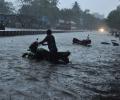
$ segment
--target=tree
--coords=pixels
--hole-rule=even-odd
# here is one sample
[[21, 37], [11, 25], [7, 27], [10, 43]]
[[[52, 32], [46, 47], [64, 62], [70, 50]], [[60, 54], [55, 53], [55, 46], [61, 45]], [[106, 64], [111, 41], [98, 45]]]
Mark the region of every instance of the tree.
[[53, 26], [57, 23], [59, 16], [59, 10], [57, 6], [58, 0], [18, 0], [21, 1], [22, 6], [21, 7], [19, 10], [19, 13], [25, 15], [33, 16], [37, 19], [40, 24], [40, 25], [45, 26], [47, 26], [44, 24], [48, 24], [52, 26]]
[[57, 7], [57, 5], [59, 1], [60, 0], [50, 0], [50, 4], [54, 7]]
[[120, 11], [120, 5], [118, 6], [117, 7], [117, 11]]
[[107, 18], [107, 20], [106, 20], [110, 28], [112, 28], [120, 30], [120, 11], [119, 6], [117, 9], [110, 12]]
[[79, 5], [78, 2], [75, 2], [72, 8], [73, 20], [77, 25], [78, 29], [80, 26], [80, 19], [82, 12], [82, 10], [81, 10]]
[[14, 5], [10, 2], [5, 2], [5, 0], [0, 0], [0, 13], [3, 14], [12, 14], [14, 9], [13, 6]]
[[60, 19], [63, 19], [65, 21], [71, 21], [73, 18], [73, 14], [71, 9], [62, 9], [60, 12]]
[[[85, 12], [81, 10], [79, 5], [78, 2], [74, 2], [73, 7], [69, 9], [62, 9], [60, 10], [57, 6], [57, 5], [59, 2], [59, 0], [19, 0], [21, 3], [21, 9], [20, 7], [18, 15], [22, 15], [22, 16], [21, 20], [19, 16], [20, 22], [21, 22], [23, 27], [27, 26], [34, 22], [36, 23], [36, 26], [40, 27], [41, 26], [43, 28], [47, 28], [48, 26], [55, 27], [58, 23], [59, 19], [61, 19], [67, 22], [67, 23], [69, 22], [73, 22], [77, 29], [82, 29], [80, 28], [89, 29], [94, 29], [98, 26], [101, 21], [93, 16], [94, 15], [90, 14], [89, 10], [86, 10]], [[29, 19], [29, 20], [27, 19], [26, 21], [26, 18], [30, 18]], [[24, 16], [25, 18], [23, 18]], [[34, 21], [33, 20], [34, 18]]]

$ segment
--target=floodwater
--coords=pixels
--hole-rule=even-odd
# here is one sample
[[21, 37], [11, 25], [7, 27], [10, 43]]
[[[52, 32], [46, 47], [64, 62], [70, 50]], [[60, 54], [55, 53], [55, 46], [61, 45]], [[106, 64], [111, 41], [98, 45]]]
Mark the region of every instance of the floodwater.
[[[106, 45], [101, 44], [101, 42], [107, 42], [111, 43], [111, 40], [117, 40], [118, 43], [120, 43], [117, 39], [107, 34], [100, 33], [94, 32], [77, 32], [73, 33], [63, 33], [55, 34], [57, 44], [59, 51], [65, 51], [69, 50], [71, 52], [70, 59], [70, 63], [66, 65], [60, 65], [52, 64], [48, 62], [44, 61], [40, 62], [27, 60], [21, 57], [22, 55], [27, 49], [31, 42], [39, 38], [39, 41], [43, 39], [45, 35], [41, 35], [21, 36], [0, 38], [0, 100], [120, 100], [120, 46]], [[92, 40], [92, 47], [86, 47], [79, 45], [73, 45], [72, 42], [73, 37], [81, 39], [85, 39], [89, 33]], [[48, 48], [43, 46], [43, 48]]]

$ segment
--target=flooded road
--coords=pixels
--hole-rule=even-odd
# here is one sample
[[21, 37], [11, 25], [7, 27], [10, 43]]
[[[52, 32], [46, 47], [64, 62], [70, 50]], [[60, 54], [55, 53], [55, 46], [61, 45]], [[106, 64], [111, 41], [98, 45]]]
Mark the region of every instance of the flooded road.
[[[57, 65], [44, 61], [40, 62], [27, 60], [21, 57], [23, 53], [27, 50], [29, 45], [37, 38], [39, 38], [39, 41], [43, 39], [45, 35], [37, 35], [12, 37], [0, 38], [0, 100], [120, 100], [120, 46], [104, 45], [100, 42], [107, 42], [111, 43], [111, 40], [115, 40], [115, 38], [107, 34], [103, 34], [95, 32], [79, 32], [77, 33], [67, 33], [55, 34], [57, 44], [59, 51], [65, 51], [69, 50], [71, 52], [70, 59], [71, 62], [67, 65]], [[72, 45], [72, 40], [75, 36], [80, 39], [85, 39], [89, 33], [92, 40], [92, 47], [86, 47], [78, 45]], [[43, 46], [43, 48], [48, 48]], [[119, 43], [120, 42], [116, 39]]]

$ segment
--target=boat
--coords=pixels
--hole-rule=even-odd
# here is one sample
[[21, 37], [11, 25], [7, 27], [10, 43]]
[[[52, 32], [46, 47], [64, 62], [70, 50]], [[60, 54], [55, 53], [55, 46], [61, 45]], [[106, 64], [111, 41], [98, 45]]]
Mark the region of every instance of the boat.
[[108, 45], [110, 45], [110, 43], [106, 42], [101, 42], [101, 44]]
[[69, 62], [69, 58], [70, 52], [69, 51], [63, 52], [57, 52], [55, 56], [51, 56], [51, 53], [47, 50], [43, 48], [38, 48], [38, 44], [36, 41], [33, 46], [32, 44], [33, 47], [34, 45], [34, 49], [30, 48], [32, 47], [30, 46], [28, 51], [24, 53], [23, 53], [22, 57], [25, 58], [27, 58], [33, 60], [41, 61], [45, 60], [53, 63], [60, 64], [68, 64]]
[[112, 41], [113, 46], [119, 46], [119, 43], [115, 43], [117, 42]]
[[91, 44], [91, 40], [89, 39], [84, 40], [80, 40], [76, 38], [73, 38], [73, 44], [78, 44], [86, 46], [89, 46]]

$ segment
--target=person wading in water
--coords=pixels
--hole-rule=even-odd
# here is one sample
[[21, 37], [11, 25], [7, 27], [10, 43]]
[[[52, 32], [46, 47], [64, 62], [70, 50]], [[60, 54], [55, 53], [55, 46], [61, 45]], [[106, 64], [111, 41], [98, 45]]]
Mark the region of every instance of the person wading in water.
[[58, 52], [57, 48], [55, 38], [52, 34], [52, 32], [49, 28], [49, 30], [47, 30], [46, 34], [47, 32], [47, 36], [40, 42], [38, 43], [43, 45], [45, 44], [43, 43], [48, 43], [44, 45], [49, 45], [48, 46], [48, 47], [50, 54], [50, 60], [55, 63], [57, 62], [57, 50]]

